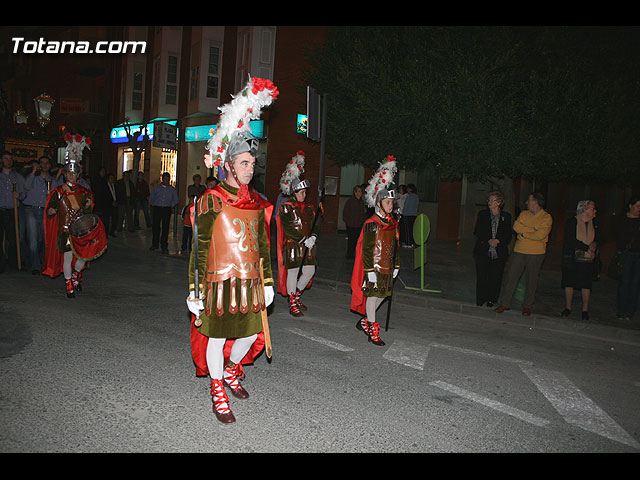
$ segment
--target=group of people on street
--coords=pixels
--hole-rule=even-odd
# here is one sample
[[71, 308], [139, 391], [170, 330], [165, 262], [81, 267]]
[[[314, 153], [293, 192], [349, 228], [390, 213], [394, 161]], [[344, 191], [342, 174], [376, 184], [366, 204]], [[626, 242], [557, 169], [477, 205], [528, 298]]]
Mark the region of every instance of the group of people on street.
[[[487, 199], [488, 207], [478, 212], [474, 232], [476, 240], [473, 251], [476, 268], [476, 304], [494, 307], [498, 314], [510, 309], [513, 299], [519, 289], [523, 289], [522, 314], [528, 317], [532, 312], [541, 268], [544, 261], [553, 221], [551, 216], [545, 209], [545, 198], [540, 192], [531, 192], [526, 202], [527, 209], [521, 212], [513, 223], [510, 213], [503, 210], [504, 196], [499, 190], [489, 192]], [[565, 220], [563, 234], [560, 288], [564, 289], [565, 305], [560, 317], [569, 317], [573, 309], [573, 298], [576, 290], [580, 290], [581, 302], [581, 320], [589, 321], [589, 307], [593, 282], [599, 263], [599, 250], [604, 240], [596, 215], [596, 206], [593, 200], [582, 200], [577, 203], [575, 214]], [[632, 196], [627, 205], [627, 210], [616, 226], [617, 245], [615, 250], [625, 252], [625, 267], [618, 283], [616, 307], [617, 317], [629, 321], [636, 311], [640, 286], [640, 198]], [[515, 242], [511, 250], [509, 245], [515, 236]]]
[[[194, 177], [188, 192], [189, 201], [182, 212], [183, 236], [182, 253], [189, 255], [186, 305], [190, 313], [190, 345], [197, 376], [209, 376], [214, 417], [226, 424], [235, 422], [227, 390], [237, 399], [249, 399], [249, 393], [241, 382], [245, 379], [244, 365], [251, 364], [264, 349], [270, 358], [271, 346], [267, 310], [277, 293], [287, 298], [289, 314], [298, 318], [311, 308], [301, 300], [315, 276], [322, 207], [306, 200], [311, 184], [304, 176], [305, 153], [299, 149], [287, 164], [280, 178], [281, 197], [275, 206], [251, 186], [258, 153], [258, 140], [252, 136], [249, 125], [280, 93], [270, 80], [252, 78], [222, 111], [220, 123], [209, 143], [204, 165], [225, 173], [222, 179]], [[0, 245], [7, 245], [7, 254], [0, 250], [0, 271], [5, 269], [5, 255], [14, 269], [19, 263], [13, 226], [19, 201], [24, 204], [31, 269], [53, 277], [63, 274], [68, 298], [82, 290], [82, 272], [89, 261], [102, 255], [107, 247], [107, 232], [113, 236], [124, 225], [131, 231], [138, 225], [138, 211], [143, 210], [147, 228], [152, 227], [152, 250], [168, 251], [169, 219], [179, 200], [168, 173], [164, 171], [161, 182], [150, 191], [141, 171], [135, 184], [127, 171], [118, 182], [103, 170], [93, 185], [94, 191], [80, 182], [82, 150], [90, 145], [90, 139], [77, 135], [67, 141], [67, 162], [56, 178], [51, 176], [49, 159], [42, 156], [25, 178], [13, 169], [11, 155], [4, 151], [0, 176]], [[352, 259], [350, 310], [359, 316], [354, 326], [375, 346], [383, 346], [377, 313], [383, 301], [390, 300], [400, 267], [400, 247], [413, 247], [413, 224], [418, 212], [418, 198], [413, 184], [395, 191], [396, 159], [388, 154], [366, 185], [356, 185], [342, 212], [348, 235], [347, 258]], [[525, 209], [514, 219], [504, 208], [504, 195], [496, 189], [488, 194], [487, 207], [478, 213], [475, 226], [476, 304], [494, 307], [498, 314], [510, 309], [521, 279], [525, 278], [522, 315], [530, 316], [553, 222], [545, 207], [545, 196], [535, 191], [528, 196]], [[574, 290], [581, 290], [583, 320], [587, 320], [594, 266], [602, 240], [593, 200], [579, 201], [575, 215], [565, 220], [561, 282], [566, 302], [562, 317], [571, 315]], [[618, 228], [618, 250], [625, 253], [625, 269], [619, 282], [617, 308], [618, 317], [630, 319], [635, 313], [640, 285], [640, 198], [632, 197]], [[272, 268], [270, 250], [275, 240], [279, 266]], [[275, 221], [277, 239], [271, 238], [271, 219]]]

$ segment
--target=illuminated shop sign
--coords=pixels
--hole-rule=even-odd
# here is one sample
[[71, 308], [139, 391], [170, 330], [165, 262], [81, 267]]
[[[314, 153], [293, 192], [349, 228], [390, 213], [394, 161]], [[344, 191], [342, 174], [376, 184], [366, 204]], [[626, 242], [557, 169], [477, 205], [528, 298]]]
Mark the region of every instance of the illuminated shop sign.
[[[218, 125], [203, 125], [199, 126], [185, 127], [185, 142], [189, 142], [208, 141], [214, 133]], [[111, 130], [110, 138], [112, 143], [127, 143], [128, 139], [124, 127], [117, 127]], [[264, 138], [264, 120], [250, 121], [250, 125], [253, 135], [258, 138]], [[147, 125], [149, 140], [153, 140], [154, 127], [154, 123], [150, 121]], [[143, 126], [140, 124], [130, 126], [132, 132], [138, 131]], [[176, 120], [172, 120], [163, 122], [172, 125], [176, 125]], [[143, 141], [143, 136], [139, 135], [138, 141]]]

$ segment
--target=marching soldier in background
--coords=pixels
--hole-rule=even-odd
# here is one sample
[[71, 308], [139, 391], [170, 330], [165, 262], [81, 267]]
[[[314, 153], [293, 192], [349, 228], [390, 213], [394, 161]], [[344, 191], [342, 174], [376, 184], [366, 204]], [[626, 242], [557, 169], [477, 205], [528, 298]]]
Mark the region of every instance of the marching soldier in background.
[[209, 169], [223, 163], [227, 180], [208, 190], [197, 200], [192, 217], [194, 221], [194, 237], [189, 270], [189, 294], [187, 305], [191, 313], [191, 348], [197, 376], [211, 376], [211, 391], [216, 418], [223, 423], [236, 422], [225, 389], [226, 385], [236, 398], [247, 399], [249, 395], [240, 382], [244, 377], [243, 364], [252, 363], [265, 345], [262, 311], [273, 302], [274, 295], [273, 278], [270, 259], [269, 224], [273, 207], [248, 186], [253, 177], [258, 145], [257, 140], [248, 138], [251, 134], [249, 123], [250, 118], [259, 118], [260, 108], [274, 100], [279, 92], [270, 81], [253, 77], [243, 91], [236, 95], [231, 103], [222, 107], [221, 121], [209, 144], [210, 155], [205, 155], [205, 163]]
[[[290, 314], [296, 317], [303, 316], [302, 310], [306, 311], [307, 307], [301, 303], [300, 298], [302, 291], [309, 286], [315, 273], [316, 257], [316, 240], [319, 229], [319, 224], [315, 219], [316, 213], [313, 205], [305, 201], [309, 182], [299, 178], [304, 171], [304, 152], [299, 151], [290, 161], [281, 177], [280, 185], [282, 193], [289, 196], [279, 207], [276, 217], [278, 232], [277, 244], [278, 264], [278, 293], [288, 297]], [[302, 271], [298, 279], [300, 268]], [[306, 249], [307, 255], [303, 257]]]
[[[356, 327], [368, 336], [368, 340], [376, 345], [385, 345], [379, 334], [380, 326], [376, 319], [376, 311], [384, 299], [392, 294], [393, 282], [399, 271], [398, 238], [398, 222], [393, 216], [395, 193], [391, 185], [397, 169], [395, 158], [389, 155], [371, 179], [365, 191], [365, 200], [369, 207], [375, 208], [375, 213], [365, 222], [356, 247], [356, 253], [351, 282], [352, 297], [350, 308], [361, 315], [361, 319], [356, 323]], [[392, 261], [396, 258], [395, 265]]]
[[65, 173], [65, 182], [51, 190], [46, 200], [44, 225], [45, 241], [45, 259], [42, 273], [53, 278], [64, 273], [67, 298], [73, 298], [76, 291], [81, 291], [82, 271], [86, 262], [100, 256], [106, 249], [106, 236], [102, 222], [94, 215], [90, 214], [94, 205], [92, 192], [78, 183], [82, 151], [87, 145], [84, 138], [76, 134], [75, 138], [66, 138], [67, 142]]

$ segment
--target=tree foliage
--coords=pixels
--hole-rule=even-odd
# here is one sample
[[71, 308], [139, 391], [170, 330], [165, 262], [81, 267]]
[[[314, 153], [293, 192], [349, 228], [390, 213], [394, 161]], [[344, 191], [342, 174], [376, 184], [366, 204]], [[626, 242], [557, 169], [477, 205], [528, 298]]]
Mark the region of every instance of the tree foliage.
[[396, 156], [401, 167], [416, 171], [431, 170], [446, 178], [466, 175], [472, 179], [522, 176], [559, 181], [614, 181], [627, 179], [640, 171], [638, 140], [640, 101], [638, 51], [640, 47], [638, 29], [629, 27], [350, 27], [329, 27], [326, 43], [307, 57], [313, 69], [304, 80], [328, 96], [327, 152], [340, 166], [356, 162], [374, 168], [388, 153]]

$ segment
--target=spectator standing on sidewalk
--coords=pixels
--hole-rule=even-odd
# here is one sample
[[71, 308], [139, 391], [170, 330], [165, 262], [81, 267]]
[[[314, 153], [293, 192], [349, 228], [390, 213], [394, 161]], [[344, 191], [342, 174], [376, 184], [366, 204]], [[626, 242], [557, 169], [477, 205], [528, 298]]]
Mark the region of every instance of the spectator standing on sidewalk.
[[[10, 152], [6, 151], [2, 154], [2, 163], [0, 166], [0, 273], [4, 271], [7, 262], [11, 268], [18, 270], [17, 249], [14, 210], [14, 198], [19, 202], [24, 196], [24, 177], [15, 170], [13, 164], [13, 158]], [[16, 184], [16, 192], [13, 191], [13, 184]]]
[[407, 184], [407, 193], [404, 201], [404, 205], [402, 211], [402, 219], [405, 226], [405, 231], [406, 237], [403, 246], [407, 248], [412, 248], [416, 246], [413, 240], [413, 227], [418, 214], [419, 202], [419, 198], [416, 192], [416, 188], [414, 184]]
[[353, 189], [353, 195], [348, 199], [343, 208], [343, 220], [346, 226], [348, 238], [347, 250], [345, 258], [350, 259], [355, 258], [355, 251], [359, 235], [363, 225], [367, 217], [367, 209], [362, 197], [365, 190], [360, 185], [356, 185]]
[[627, 203], [628, 210], [621, 218], [616, 226], [617, 234], [617, 242], [616, 249], [619, 251], [627, 251], [624, 268], [618, 284], [616, 307], [618, 318], [630, 321], [635, 313], [638, 302], [638, 296], [640, 288], [640, 197], [632, 196]]
[[126, 217], [126, 224], [127, 228], [130, 232], [134, 232], [133, 216], [133, 212], [135, 196], [135, 187], [130, 178], [130, 171], [124, 171], [122, 179], [116, 181], [116, 195], [118, 207], [117, 231], [122, 231], [123, 221]]
[[513, 229], [516, 233], [516, 243], [507, 263], [504, 281], [502, 286], [500, 306], [495, 311], [499, 314], [509, 309], [519, 280], [524, 271], [526, 282], [526, 290], [522, 314], [526, 316], [531, 315], [541, 266], [545, 258], [547, 242], [552, 225], [552, 216], [544, 210], [545, 202], [544, 196], [538, 192], [532, 192], [526, 202], [527, 210], [521, 212], [514, 224]]
[[34, 163], [32, 171], [27, 176], [24, 184], [26, 193], [23, 203], [25, 211], [25, 219], [31, 271], [34, 275], [39, 274], [41, 270], [45, 244], [44, 233], [44, 210], [47, 198], [53, 179], [49, 172], [50, 166], [50, 162], [49, 158], [45, 156], [40, 156], [38, 163]]
[[152, 244], [149, 250], [157, 250], [160, 244], [163, 253], [168, 253], [168, 236], [170, 223], [171, 211], [178, 203], [178, 196], [174, 187], [169, 183], [171, 178], [168, 172], [162, 173], [162, 182], [154, 187], [149, 198], [149, 202], [152, 208]]
[[503, 211], [504, 199], [502, 192], [496, 190], [489, 192], [487, 200], [488, 208], [478, 212], [474, 232], [476, 239], [474, 247], [474, 256], [476, 267], [476, 303], [479, 307], [485, 303], [491, 308], [498, 301], [504, 268], [509, 254], [508, 246], [512, 238], [512, 219], [510, 213]]
[[567, 219], [565, 223], [562, 255], [562, 272], [561, 285], [565, 293], [565, 309], [561, 312], [561, 316], [567, 317], [571, 314], [573, 294], [575, 289], [581, 290], [582, 304], [582, 320], [589, 320], [588, 310], [593, 278], [594, 262], [596, 258], [597, 249], [601, 242], [599, 226], [595, 218], [596, 214], [595, 202], [588, 200], [584, 200], [577, 203], [576, 215]]
[[142, 210], [145, 220], [145, 224], [147, 228], [151, 228], [151, 221], [149, 212], [148, 201], [150, 193], [149, 186], [144, 177], [144, 172], [138, 172], [137, 179], [135, 186], [135, 195], [134, 218], [134, 225], [136, 228], [140, 228], [139, 212]]

